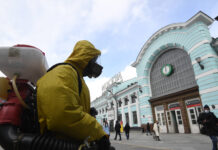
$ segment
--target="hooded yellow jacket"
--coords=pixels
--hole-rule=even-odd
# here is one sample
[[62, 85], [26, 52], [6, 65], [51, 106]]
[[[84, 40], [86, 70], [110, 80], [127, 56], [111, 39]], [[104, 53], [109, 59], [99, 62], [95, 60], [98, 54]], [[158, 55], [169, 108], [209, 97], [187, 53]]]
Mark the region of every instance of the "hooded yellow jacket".
[[83, 140], [89, 136], [91, 141], [99, 139], [106, 134], [103, 130], [101, 125], [97, 121], [95, 118], [90, 115], [90, 96], [88, 88], [83, 79], [82, 73], [84, 69], [90, 60], [96, 56], [100, 55], [100, 51], [95, 48], [90, 42], [84, 40], [77, 42], [72, 53], [65, 62], [72, 64], [77, 70], [80, 76], [82, 83], [82, 90], [80, 96], [79, 93], [77, 74], [76, 71], [69, 65], [62, 65], [58, 66], [44, 75], [37, 83], [37, 104], [40, 127], [42, 134], [46, 130], [52, 131], [58, 135], [62, 135], [70, 137], [79, 140]]

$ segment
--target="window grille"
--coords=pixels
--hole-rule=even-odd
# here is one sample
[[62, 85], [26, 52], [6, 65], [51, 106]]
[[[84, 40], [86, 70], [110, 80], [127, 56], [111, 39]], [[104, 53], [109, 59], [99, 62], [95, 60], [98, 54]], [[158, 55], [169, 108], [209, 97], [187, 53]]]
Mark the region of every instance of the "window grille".
[[125, 105], [129, 105], [128, 104], [129, 99], [127, 97], [123, 100], [125, 101]]
[[135, 111], [132, 112], [133, 116], [133, 123], [136, 124], [138, 123], [137, 116], [137, 112]]
[[[171, 49], [160, 55], [152, 67], [150, 77], [151, 81], [151, 85], [152, 95], [153, 98], [162, 96], [177, 92], [183, 90], [197, 86], [193, 69], [191, 61], [189, 56], [186, 51], [179, 49]], [[167, 64], [169, 64], [173, 66], [173, 73], [169, 76], [164, 76], [161, 72], [162, 67]]]
[[136, 101], [137, 95], [136, 97], [135, 93], [131, 95], [132, 104], [133, 103], [137, 102]]

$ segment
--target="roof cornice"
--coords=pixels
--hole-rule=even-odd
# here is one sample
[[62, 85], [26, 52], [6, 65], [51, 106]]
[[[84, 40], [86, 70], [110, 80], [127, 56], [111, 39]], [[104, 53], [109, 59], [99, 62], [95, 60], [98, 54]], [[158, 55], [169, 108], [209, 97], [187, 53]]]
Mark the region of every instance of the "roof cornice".
[[199, 21], [203, 22], [208, 26], [212, 24], [214, 20], [215, 19], [213, 19], [206, 14], [201, 11], [200, 10], [197, 14], [192, 17], [187, 21], [183, 23], [177, 23], [168, 25], [160, 29], [151, 36], [143, 46], [141, 49], [141, 50], [138, 55], [136, 61], [130, 66], [136, 67], [138, 63], [139, 63], [143, 56], [147, 48], [151, 45], [154, 40], [158, 38], [158, 37], [164, 33], [174, 29], [179, 29], [187, 27]]

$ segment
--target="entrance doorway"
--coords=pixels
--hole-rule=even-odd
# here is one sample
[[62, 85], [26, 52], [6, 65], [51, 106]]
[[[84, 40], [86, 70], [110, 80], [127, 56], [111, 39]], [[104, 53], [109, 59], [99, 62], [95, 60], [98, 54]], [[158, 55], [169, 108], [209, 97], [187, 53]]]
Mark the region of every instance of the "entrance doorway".
[[171, 112], [170, 111], [166, 111], [167, 122], [168, 124], [169, 133], [175, 133], [175, 129], [173, 125], [174, 125], [173, 121], [175, 121], [171, 119], [173, 118]]
[[170, 114], [172, 117], [172, 124], [171, 126], [173, 132], [174, 130], [174, 133], [184, 133], [184, 126], [183, 124], [181, 110], [179, 109], [174, 109], [176, 110], [172, 110], [171, 109]]
[[172, 125], [175, 133], [179, 133], [177, 120], [175, 111], [170, 111], [172, 118]]
[[114, 131], [114, 120], [110, 120], [109, 123], [109, 125], [110, 131]]
[[166, 119], [164, 111], [164, 109], [163, 105], [158, 105], [160, 106], [156, 106], [155, 109], [156, 120], [160, 121], [159, 122], [160, 130], [161, 133], [166, 133], [167, 131], [166, 123]]
[[164, 111], [159, 111], [158, 113], [157, 111], [156, 117], [159, 123], [160, 128], [160, 132], [162, 133], [166, 133], [167, 131], [166, 124], [166, 120], [164, 115]]
[[118, 119], [116, 120], [121, 121], [122, 121], [122, 114], [119, 113], [118, 115]]
[[197, 119], [198, 117], [201, 112], [201, 107], [199, 106], [197, 107], [195, 107], [187, 108], [189, 119], [190, 126], [191, 128], [191, 132], [194, 133], [200, 133], [200, 128], [198, 122], [197, 124]]
[[202, 111], [201, 105], [200, 103], [200, 99], [194, 99], [190, 100], [187, 100], [186, 103], [187, 111], [189, 120], [190, 130], [191, 128], [191, 133], [200, 133], [200, 127], [198, 123], [197, 124], [197, 119], [199, 115]]
[[167, 111], [168, 122], [169, 132], [174, 133], [184, 133], [184, 127], [182, 119], [181, 108], [179, 102], [173, 102], [175, 103], [171, 103], [168, 105], [169, 111]]

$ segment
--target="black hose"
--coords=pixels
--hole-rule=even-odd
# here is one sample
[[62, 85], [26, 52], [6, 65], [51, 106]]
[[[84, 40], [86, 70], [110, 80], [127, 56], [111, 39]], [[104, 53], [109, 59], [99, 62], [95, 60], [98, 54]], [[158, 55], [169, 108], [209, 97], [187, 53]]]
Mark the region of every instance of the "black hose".
[[0, 130], [0, 144], [3, 148], [7, 150], [14, 149], [14, 141], [15, 143], [18, 138], [17, 133], [17, 132], [15, 128], [15, 127], [10, 126], [10, 127], [6, 125], [1, 125]]
[[[78, 150], [79, 146], [83, 143], [75, 140], [63, 139], [58, 138], [51, 134], [42, 134], [44, 135], [37, 134], [31, 133], [33, 134], [21, 133], [18, 128], [12, 125], [8, 124], [1, 124], [0, 127], [0, 144], [4, 149], [5, 150]], [[82, 150], [98, 150], [98, 145], [95, 144], [90, 147], [83, 147]], [[110, 150], [115, 150], [115, 148], [110, 146]]]
[[19, 132], [18, 128], [12, 125], [6, 124], [2, 125], [0, 125], [0, 145], [6, 150], [77, 150], [81, 143], [82, 142], [68, 140], [64, 139], [60, 139], [50, 134], [36, 135], [38, 134], [27, 134], [19, 133]]

